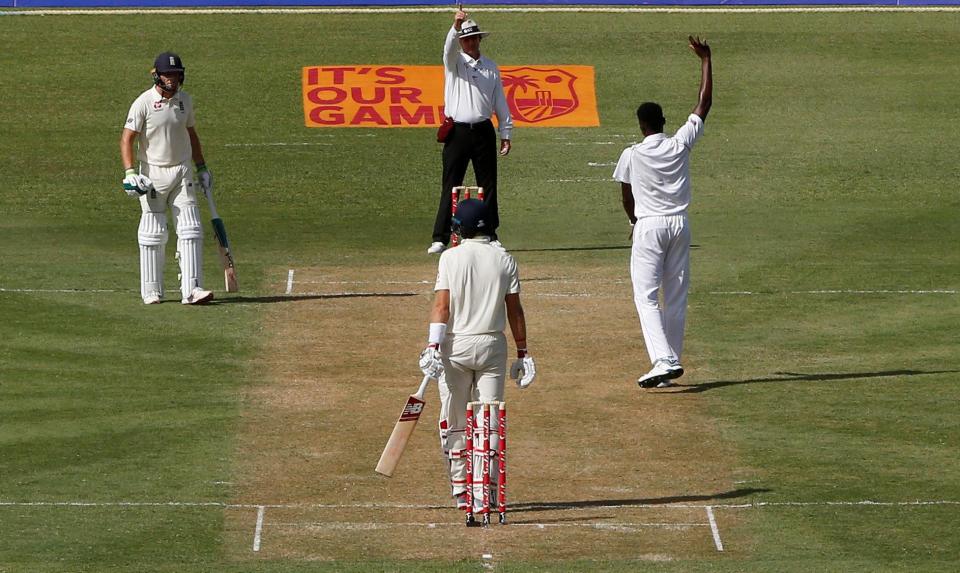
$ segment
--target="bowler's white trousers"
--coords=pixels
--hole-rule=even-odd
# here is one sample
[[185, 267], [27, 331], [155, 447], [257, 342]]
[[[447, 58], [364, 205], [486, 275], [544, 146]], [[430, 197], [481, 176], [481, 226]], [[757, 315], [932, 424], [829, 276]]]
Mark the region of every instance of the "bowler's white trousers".
[[[631, 256], [631, 275], [634, 293], [634, 299], [640, 320], [645, 343], [651, 363], [661, 359], [680, 359], [683, 348], [690, 266], [689, 261], [690, 239], [691, 235], [686, 214], [640, 217], [634, 227]], [[658, 298], [662, 293], [662, 306]]]
[[[476, 335], [448, 335], [441, 345], [444, 374], [438, 382], [441, 403], [440, 420], [440, 438], [445, 457], [449, 460], [449, 470], [453, 496], [466, 492], [466, 478], [465, 459], [458, 454], [465, 448], [466, 406], [469, 401], [493, 402], [503, 400], [507, 353], [506, 336], [501, 332]], [[498, 448], [497, 419], [494, 415], [491, 420], [491, 448]], [[492, 484], [497, 483], [498, 469], [495, 457], [490, 462], [490, 479]], [[474, 484], [480, 477], [480, 457], [474, 457]], [[480, 490], [474, 492], [477, 499], [482, 494]]]

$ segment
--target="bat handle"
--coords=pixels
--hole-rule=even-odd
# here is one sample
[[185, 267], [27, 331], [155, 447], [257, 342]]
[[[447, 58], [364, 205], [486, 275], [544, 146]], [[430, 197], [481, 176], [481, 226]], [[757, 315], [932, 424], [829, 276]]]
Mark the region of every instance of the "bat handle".
[[215, 219], [219, 218], [213, 197], [212, 185], [211, 188], [203, 191], [207, 199], [209, 208], [210, 209], [211, 219]]
[[429, 375], [424, 375], [421, 383], [415, 395], [419, 399], [423, 399], [425, 392], [431, 378]]

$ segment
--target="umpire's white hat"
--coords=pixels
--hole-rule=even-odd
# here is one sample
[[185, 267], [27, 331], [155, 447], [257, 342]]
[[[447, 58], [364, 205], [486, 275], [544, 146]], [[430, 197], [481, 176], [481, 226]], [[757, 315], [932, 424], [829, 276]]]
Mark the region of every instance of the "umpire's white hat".
[[473, 36], [486, 36], [491, 32], [481, 31], [478, 24], [473, 19], [467, 19], [462, 22], [458, 37], [463, 38]]

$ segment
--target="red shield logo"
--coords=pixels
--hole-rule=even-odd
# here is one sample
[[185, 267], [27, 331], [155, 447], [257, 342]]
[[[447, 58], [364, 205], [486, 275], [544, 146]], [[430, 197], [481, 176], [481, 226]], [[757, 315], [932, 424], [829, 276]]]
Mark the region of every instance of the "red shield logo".
[[565, 70], [528, 67], [502, 69], [501, 75], [510, 111], [515, 119], [531, 123], [536, 123], [568, 114], [578, 108], [580, 102], [574, 87], [578, 77]]

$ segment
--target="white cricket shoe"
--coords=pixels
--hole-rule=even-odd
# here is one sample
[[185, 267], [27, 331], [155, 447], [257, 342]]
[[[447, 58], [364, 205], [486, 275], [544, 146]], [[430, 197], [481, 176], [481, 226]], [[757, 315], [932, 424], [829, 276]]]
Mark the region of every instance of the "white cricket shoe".
[[671, 380], [681, 377], [684, 372], [682, 367], [677, 360], [671, 360], [661, 359], [656, 362], [651, 370], [646, 374], [638, 379], [637, 383], [642, 388], [665, 388], [673, 385]]
[[440, 242], [433, 242], [427, 250], [427, 254], [438, 254], [442, 253], [445, 249], [445, 245]]
[[187, 305], [204, 304], [213, 300], [214, 296], [214, 292], [195, 287], [189, 297], [182, 299], [182, 304]]
[[162, 302], [162, 299], [159, 293], [154, 292], [143, 298], [143, 303], [147, 305], [154, 304], [158, 304]]

